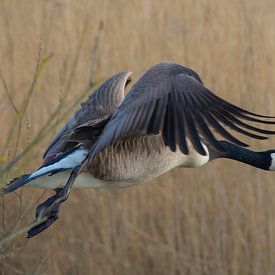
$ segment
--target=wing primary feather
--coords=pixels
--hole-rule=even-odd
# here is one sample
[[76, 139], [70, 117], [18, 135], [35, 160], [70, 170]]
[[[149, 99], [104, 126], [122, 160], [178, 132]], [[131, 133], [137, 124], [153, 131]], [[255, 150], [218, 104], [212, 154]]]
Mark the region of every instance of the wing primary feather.
[[[220, 108], [222, 108], [244, 119], [255, 122], [266, 124], [275, 124], [275, 121], [271, 121], [263, 120], [248, 116], [244, 114], [244, 113], [252, 115], [253, 113], [250, 112], [240, 108], [228, 102], [213, 94], [210, 90], [206, 89], [206, 91], [201, 93], [201, 95], [207, 103], [212, 108], [216, 106]], [[270, 118], [275, 118], [273, 117], [259, 115], [259, 117]]]
[[185, 125], [182, 111], [177, 108], [176, 112], [177, 116], [177, 122], [179, 138], [179, 147], [182, 153], [186, 155], [188, 155], [188, 149], [186, 141], [186, 136]]
[[223, 152], [225, 151], [225, 148], [220, 144], [222, 143], [218, 142], [212, 133], [209, 129], [203, 118], [198, 112], [194, 112], [193, 114], [198, 125], [200, 129], [202, 134], [206, 139], [213, 147], [215, 149], [218, 151]]
[[231, 114], [228, 111], [224, 110], [220, 110], [228, 119], [237, 124], [243, 127], [248, 129], [259, 133], [268, 134], [270, 135], [275, 134], [275, 131], [266, 130], [259, 128], [253, 126], [245, 123], [236, 118]]
[[176, 101], [179, 107], [186, 109], [190, 108], [189, 107], [188, 108], [186, 100], [184, 95], [185, 94], [180, 91], [176, 89], [175, 92], [177, 95], [177, 100], [179, 101]]
[[258, 119], [245, 115], [241, 113], [237, 110], [236, 110], [230, 106], [226, 104], [222, 104], [221, 107], [230, 112], [233, 113], [238, 116], [244, 119], [255, 122], [266, 124], [275, 124], [275, 121], [269, 121]]
[[172, 146], [171, 150], [174, 152], [176, 151], [177, 137], [177, 119], [176, 115], [175, 110], [173, 91], [168, 96], [168, 100], [171, 102], [168, 102], [170, 115], [171, 119], [171, 124], [170, 129], [172, 142]]
[[[216, 95], [212, 92], [206, 88], [207, 92], [208, 92], [207, 94], [211, 96], [215, 100], [220, 102], [220, 104], [222, 104], [226, 105], [231, 108], [234, 109], [239, 112], [254, 116], [259, 117], [271, 119], [273, 119], [275, 118], [274, 116], [270, 116], [259, 114], [246, 110], [235, 105], [223, 99]], [[275, 123], [274, 121], [273, 123]]]
[[168, 129], [167, 131], [168, 123], [167, 114], [167, 110], [166, 108], [165, 114], [163, 127], [162, 131], [162, 135], [165, 146], [169, 146], [168, 138], [167, 133]]
[[224, 129], [218, 122], [210, 113], [206, 112], [202, 114], [204, 115], [204, 116], [212, 127], [222, 136], [228, 140], [240, 146], [244, 147], [248, 147], [249, 146], [245, 143], [237, 139]]
[[[176, 92], [178, 96], [181, 100], [182, 106], [182, 112], [184, 116], [184, 123], [180, 124], [182, 125], [186, 125], [187, 131], [186, 135], [187, 134], [196, 151], [202, 155], [206, 156], [206, 153], [202, 145], [197, 131], [191, 114], [189, 110], [194, 110], [196, 109], [196, 105], [192, 99], [192, 97], [189, 93], [189, 90], [182, 91], [180, 88], [176, 86], [175, 92]], [[184, 144], [184, 142], [182, 143], [183, 151], [186, 152], [187, 146], [185, 147], [186, 143], [186, 139]], [[179, 115], [177, 116], [180, 120], [183, 117]]]
[[[234, 108], [243, 113], [247, 113], [246, 114], [258, 117], [264, 118], [273, 119], [275, 118], [274, 116], [270, 116], [259, 114], [246, 110], [235, 105], [231, 103], [227, 102], [224, 99], [223, 101], [231, 107]], [[273, 123], [275, 123], [274, 121]]]
[[261, 140], [267, 139], [267, 137], [258, 135], [248, 132], [247, 131], [242, 129], [238, 127], [230, 121], [223, 115], [220, 113], [216, 111], [212, 111], [212, 114], [219, 120], [225, 124], [232, 129], [240, 133], [253, 138]]
[[[179, 106], [180, 106], [186, 110], [193, 110], [195, 107], [193, 103], [193, 102], [189, 96], [189, 94], [190, 92], [188, 87], [181, 85], [183, 83], [174, 82], [172, 87], [175, 94], [177, 94], [177, 98], [179, 99], [179, 103], [178, 101]], [[185, 84], [188, 84], [184, 82], [183, 84], [187, 85]]]
[[187, 91], [186, 96], [189, 97], [189, 102], [192, 102], [192, 108], [195, 108], [192, 110], [201, 111], [202, 111], [204, 106], [202, 105], [204, 105], [199, 96], [200, 96], [200, 93], [196, 92], [191, 93]]
[[180, 150], [183, 154], [188, 155], [188, 147], [186, 141], [186, 134], [183, 115], [181, 109], [183, 109], [185, 105], [185, 100], [181, 92], [182, 91], [177, 90], [174, 84], [172, 87], [173, 89], [172, 94], [172, 98], [174, 109], [175, 125], [177, 142]]
[[174, 111], [172, 105], [173, 103], [171, 99], [171, 93], [168, 94], [168, 99], [166, 111], [164, 126], [163, 130], [164, 140], [165, 144], [170, 146], [171, 151], [175, 152], [176, 150], [175, 128], [175, 124]]
[[139, 130], [145, 130], [147, 131], [151, 119], [156, 106], [156, 100], [154, 100], [151, 102], [146, 104], [141, 110], [142, 114], [140, 118], [140, 125]]
[[184, 110], [185, 120], [187, 126], [188, 132], [188, 136], [194, 147], [197, 152], [202, 155], [206, 156], [206, 153], [202, 145], [198, 134], [193, 120], [192, 116], [188, 110]]
[[159, 133], [164, 119], [167, 101], [167, 96], [166, 96], [156, 99], [156, 102], [153, 114], [152, 114], [148, 127], [147, 133], [150, 134], [155, 134], [155, 135]]
[[188, 110], [192, 110], [196, 109], [196, 107], [193, 102], [192, 99], [192, 98], [189, 93], [190, 92], [186, 91], [183, 93], [184, 92], [180, 93], [184, 96], [185, 106]]

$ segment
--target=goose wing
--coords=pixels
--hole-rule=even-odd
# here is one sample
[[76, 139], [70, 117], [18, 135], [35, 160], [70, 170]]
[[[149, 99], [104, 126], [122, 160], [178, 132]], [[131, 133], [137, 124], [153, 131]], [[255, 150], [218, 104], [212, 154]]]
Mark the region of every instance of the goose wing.
[[264, 139], [268, 137], [262, 135], [275, 134], [275, 131], [270, 131], [254, 127], [245, 121], [257, 122], [267, 124], [275, 124], [275, 122], [267, 119], [271, 117], [256, 114], [238, 107], [224, 100], [217, 96], [204, 86], [200, 78], [195, 72], [190, 69], [180, 65], [165, 62], [157, 65], [148, 70], [132, 88], [128, 94], [120, 107], [114, 114], [104, 129], [100, 137], [89, 153], [87, 161], [108, 146], [126, 137], [137, 135], [151, 134], [155, 135], [161, 132], [165, 145], [175, 152], [177, 145], [183, 154], [188, 154], [188, 149], [186, 138], [188, 138], [197, 152], [202, 155], [206, 154], [201, 142], [202, 138], [210, 146], [216, 150], [221, 151], [225, 151], [222, 145], [215, 137], [213, 133], [213, 129], [227, 140], [244, 147], [248, 145], [231, 135], [226, 128], [230, 128], [235, 131], [247, 136], [258, 139]]
[[43, 157], [44, 159], [44, 165], [53, 161], [57, 155], [63, 154], [72, 149], [80, 143], [84, 143], [86, 139], [91, 142], [95, 142], [108, 121], [110, 116], [116, 111], [124, 99], [124, 91], [125, 87], [131, 80], [131, 72], [121, 72], [114, 75], [101, 84], [89, 97], [86, 102], [81, 103], [80, 107], [63, 128], [59, 131], [46, 150]]

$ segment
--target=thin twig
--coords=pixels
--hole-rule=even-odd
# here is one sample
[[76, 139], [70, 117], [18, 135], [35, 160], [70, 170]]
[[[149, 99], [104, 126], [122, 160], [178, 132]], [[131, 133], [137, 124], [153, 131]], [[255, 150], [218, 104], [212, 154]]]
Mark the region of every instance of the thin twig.
[[33, 275], [38, 275], [42, 266], [43, 266], [47, 259], [46, 257], [40, 257], [38, 265], [36, 269], [33, 273]]
[[[51, 122], [54, 120], [49, 120], [34, 138], [31, 143], [27, 145], [25, 149], [11, 160], [8, 164], [1, 169], [0, 170], [0, 176], [1, 176], [10, 171], [11, 168], [21, 159], [36, 145], [40, 142], [51, 132], [54, 127], [59, 124], [59, 121]], [[81, 101], [87, 94], [90, 90], [90, 86], [88, 86], [89, 88], [84, 89], [84, 91], [77, 99], [74, 104], [71, 105], [61, 116], [62, 118], [66, 117], [70, 112], [71, 114], [72, 109], [81, 102]]]
[[34, 206], [37, 205], [37, 204], [45, 194], [46, 191], [43, 191], [41, 197], [40, 195], [38, 199], [36, 199], [32, 206], [28, 207], [27, 205], [25, 208], [19, 216], [14, 226], [1, 238], [0, 243], [0, 253], [4, 247], [8, 242], [17, 237], [17, 236], [27, 232], [28, 230], [37, 225], [38, 225], [44, 221], [43, 219], [38, 220], [27, 226], [19, 230], [18, 228], [19, 228], [23, 219], [32, 211], [33, 211]]
[[103, 31], [104, 26], [104, 22], [102, 21], [100, 21], [98, 28], [98, 29], [94, 42], [92, 49], [92, 59], [91, 66], [90, 77], [90, 81], [92, 84], [94, 80], [94, 76], [96, 71], [96, 65], [98, 53], [100, 41], [101, 32]]
[[[7, 172], [23, 157], [37, 144], [44, 139], [51, 130], [59, 124], [60, 120], [53, 122], [56, 116], [60, 114], [60, 110], [63, 104], [59, 104], [58, 108], [52, 113], [42, 128], [32, 141], [21, 153], [16, 156], [4, 167], [0, 169], [0, 176]], [[66, 104], [70, 106], [60, 117], [62, 118], [66, 117], [74, 108], [76, 106], [84, 99], [91, 90], [97, 84], [94, 80], [90, 80], [88, 85], [83, 89], [83, 91], [72, 104]], [[98, 37], [94, 43], [98, 46], [94, 46], [94, 55], [97, 55], [97, 53], [99, 46], [99, 34]], [[65, 99], [70, 88], [70, 85], [66, 85], [66, 90], [63, 96], [63, 102], [65, 102]], [[100, 33], [103, 27], [103, 23], [101, 22], [98, 31]], [[77, 65], [78, 58], [75, 58], [74, 64]], [[70, 74], [73, 79], [75, 70]], [[94, 56], [92, 63], [95, 63], [96, 57]], [[79, 45], [79, 50], [81, 49], [82, 41]], [[91, 75], [93, 78], [95, 71]], [[85, 28], [82, 32], [85, 33]], [[95, 70], [97, 67], [92, 68]]]
[[19, 112], [13, 100], [9, 91], [6, 83], [1, 70], [0, 71], [0, 77], [5, 91], [11, 105], [16, 114], [17, 117], [19, 117]]
[[19, 138], [21, 131], [21, 125], [24, 115], [34, 91], [34, 89], [39, 78], [41, 74], [41, 72], [44, 66], [53, 55], [52, 53], [47, 56], [43, 59], [41, 61], [41, 50], [42, 48], [40, 43], [37, 61], [34, 76], [30, 87], [25, 98], [19, 111], [18, 110], [18, 115], [16, 119], [12, 125], [10, 131], [9, 129], [9, 134], [5, 144], [3, 147], [2, 154], [3, 155], [5, 154], [7, 149], [9, 148], [9, 144], [10, 144], [14, 135], [14, 131], [15, 131], [17, 125], [18, 125], [18, 129], [16, 137], [15, 147], [15, 151], [16, 153], [19, 142]]

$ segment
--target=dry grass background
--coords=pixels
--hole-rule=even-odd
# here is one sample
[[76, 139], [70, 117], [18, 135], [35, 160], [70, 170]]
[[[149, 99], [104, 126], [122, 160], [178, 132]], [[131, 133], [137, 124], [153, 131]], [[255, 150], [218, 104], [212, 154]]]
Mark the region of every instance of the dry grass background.
[[[82, 0], [74, 1], [0, 0], [0, 67], [10, 93], [17, 107], [22, 103], [31, 83], [36, 62], [38, 43], [42, 41], [42, 56], [54, 54], [42, 71], [24, 118], [18, 152], [26, 147], [61, 101], [64, 87], [70, 86], [66, 102], [77, 96], [90, 80], [91, 66], [96, 68], [93, 78], [98, 82], [114, 73], [123, 70], [132, 70], [135, 81], [145, 69], [161, 60], [171, 60], [191, 67], [199, 73], [206, 84], [218, 94], [235, 103], [254, 111], [274, 115], [275, 85], [275, 3], [271, 0], [230, 1], [222, 0], [182, 0], [130, 1]], [[132, 188], [115, 191], [93, 190], [74, 190], [70, 198], [63, 207], [60, 220], [39, 236], [27, 241], [22, 235], [9, 243], [7, 252], [2, 257], [0, 267], [2, 274], [188, 274], [196, 275], [208, 274], [275, 274], [275, 192], [274, 175], [232, 161], [222, 160], [197, 169], [175, 170], [148, 184], [142, 184]], [[41, 163], [40, 156], [56, 130], [53, 130], [20, 161], [6, 177], [11, 178], [36, 167]], [[2, 85], [0, 91], [0, 150], [4, 148], [9, 129], [16, 116]], [[6, 210], [7, 225], [2, 219], [2, 229], [7, 230], [14, 223], [18, 210], [18, 199], [14, 193], [2, 200], [2, 211]], [[97, 38], [100, 21], [104, 23], [100, 38], [96, 62], [92, 65], [94, 39]], [[275, 147], [275, 138], [263, 142], [250, 142], [257, 149]], [[36, 198], [42, 192], [26, 189], [21, 192], [23, 204], [30, 200], [31, 193]], [[6, 153], [1, 155], [2, 166], [14, 154], [12, 148], [7, 148]], [[33, 217], [33, 211], [24, 222], [29, 223]], [[74, 60], [78, 53], [79, 57], [76, 65]], [[80, 49], [78, 42], [83, 39]], [[75, 68], [75, 75], [70, 73]]]

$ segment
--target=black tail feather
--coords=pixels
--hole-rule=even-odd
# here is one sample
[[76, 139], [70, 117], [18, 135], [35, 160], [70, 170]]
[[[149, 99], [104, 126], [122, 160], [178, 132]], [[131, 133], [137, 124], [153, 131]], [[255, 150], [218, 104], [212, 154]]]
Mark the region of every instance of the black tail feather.
[[26, 174], [16, 178], [15, 178], [11, 181], [5, 186], [3, 188], [3, 193], [9, 193], [14, 191], [24, 185], [32, 180], [33, 179], [29, 179], [29, 176], [32, 174]]

